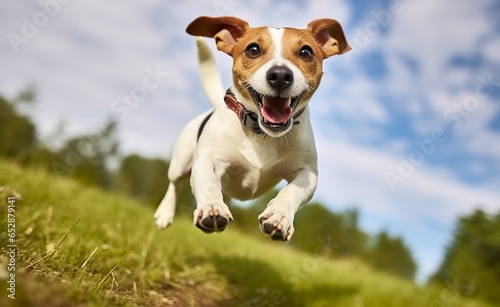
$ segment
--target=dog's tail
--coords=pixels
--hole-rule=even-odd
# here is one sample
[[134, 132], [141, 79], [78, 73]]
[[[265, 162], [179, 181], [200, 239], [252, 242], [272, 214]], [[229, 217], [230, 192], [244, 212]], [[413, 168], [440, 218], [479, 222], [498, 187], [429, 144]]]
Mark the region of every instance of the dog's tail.
[[215, 107], [223, 102], [223, 98], [225, 93], [219, 73], [216, 67], [214, 58], [209, 46], [202, 37], [196, 37], [196, 41], [197, 45], [201, 79], [203, 88], [208, 99], [211, 104]]

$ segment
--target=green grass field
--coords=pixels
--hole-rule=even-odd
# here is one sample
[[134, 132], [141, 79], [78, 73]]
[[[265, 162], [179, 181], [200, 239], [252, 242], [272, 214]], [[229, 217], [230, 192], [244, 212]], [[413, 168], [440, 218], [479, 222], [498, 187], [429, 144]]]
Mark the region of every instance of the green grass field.
[[[37, 169], [24, 169], [0, 160], [0, 218], [2, 255], [0, 257], [2, 286], [0, 306], [329, 306], [379, 306], [383, 307], [422, 306], [489, 306], [482, 303], [461, 298], [452, 288], [419, 287], [411, 282], [373, 271], [359, 261], [327, 259], [320, 255], [308, 255], [293, 250], [284, 243], [258, 240], [247, 236], [230, 227], [223, 233], [208, 235], [201, 232], [186, 218], [178, 217], [173, 226], [165, 231], [159, 231], [154, 224], [152, 208], [142, 206], [136, 201], [119, 195], [106, 193], [94, 188], [89, 188], [71, 180], [55, 177]], [[7, 244], [7, 199], [15, 194], [16, 241], [18, 248], [16, 263], [16, 300], [8, 299], [6, 287]], [[318, 251], [330, 252], [327, 242], [318, 242]]]

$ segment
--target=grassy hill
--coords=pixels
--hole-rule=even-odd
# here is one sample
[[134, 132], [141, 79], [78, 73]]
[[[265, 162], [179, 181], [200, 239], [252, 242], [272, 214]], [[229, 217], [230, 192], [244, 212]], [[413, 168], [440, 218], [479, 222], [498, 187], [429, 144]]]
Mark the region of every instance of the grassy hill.
[[[136, 201], [114, 194], [109, 194], [65, 178], [55, 177], [37, 169], [23, 169], [0, 160], [0, 224], [1, 234], [0, 279], [6, 278], [7, 221], [6, 217], [8, 196], [16, 195], [16, 241], [18, 248], [16, 267], [16, 300], [8, 299], [4, 280], [1, 288], [0, 306], [329, 306], [381, 306], [386, 307], [419, 306], [489, 306], [482, 303], [461, 298], [453, 288], [453, 280], [448, 288], [419, 287], [410, 282], [370, 270], [366, 265], [356, 261], [326, 259], [320, 255], [309, 255], [292, 250], [285, 244], [277, 242], [263, 242], [247, 236], [230, 227], [223, 233], [208, 235], [201, 232], [185, 218], [178, 218], [172, 227], [164, 231], [157, 230], [152, 218], [153, 210], [142, 206]], [[318, 252], [333, 252], [326, 242], [318, 242]]]

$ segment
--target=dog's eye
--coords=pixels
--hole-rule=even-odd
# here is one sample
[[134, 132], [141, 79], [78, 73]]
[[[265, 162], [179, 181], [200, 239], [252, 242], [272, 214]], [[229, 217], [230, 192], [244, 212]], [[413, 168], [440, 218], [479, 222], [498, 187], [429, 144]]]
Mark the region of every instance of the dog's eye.
[[301, 48], [299, 52], [299, 56], [302, 60], [306, 61], [310, 61], [314, 58], [314, 54], [311, 47], [306, 45]]
[[245, 51], [246, 56], [250, 58], [256, 58], [260, 56], [262, 52], [258, 44], [254, 43], [248, 45]]

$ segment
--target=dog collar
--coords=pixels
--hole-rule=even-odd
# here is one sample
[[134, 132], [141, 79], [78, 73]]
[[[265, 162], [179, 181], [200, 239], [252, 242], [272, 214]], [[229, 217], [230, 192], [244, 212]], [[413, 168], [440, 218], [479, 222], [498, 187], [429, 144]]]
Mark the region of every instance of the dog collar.
[[[237, 101], [234, 95], [230, 89], [228, 89], [225, 94], [224, 99], [226, 106], [234, 112], [235, 112], [238, 117], [244, 126], [248, 128], [256, 134], [262, 134], [264, 133], [260, 127], [258, 121], [258, 116], [257, 114], [246, 109], [241, 103]], [[305, 109], [305, 107], [297, 112], [297, 114], [293, 116], [293, 125], [297, 125], [301, 122], [294, 120], [299, 117]]]

